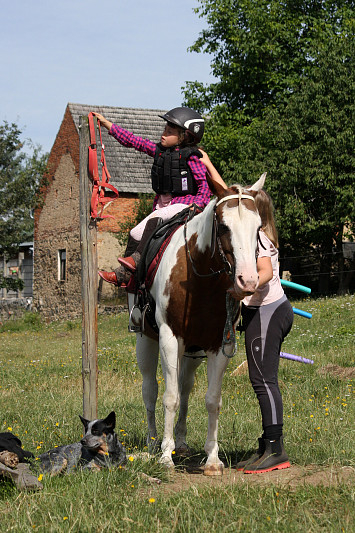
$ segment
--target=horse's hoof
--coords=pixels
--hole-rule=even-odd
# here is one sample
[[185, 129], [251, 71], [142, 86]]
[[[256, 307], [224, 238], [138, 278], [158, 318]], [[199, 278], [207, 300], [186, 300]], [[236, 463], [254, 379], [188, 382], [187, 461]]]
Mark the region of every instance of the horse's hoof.
[[191, 450], [187, 444], [186, 443], [176, 448], [175, 449], [175, 456], [178, 457], [186, 458], [191, 457], [192, 453]]
[[166, 467], [167, 468], [171, 469], [175, 467], [175, 466], [171, 458], [167, 457], [161, 457], [159, 461], [159, 463]]
[[222, 476], [224, 471], [224, 467], [223, 464], [212, 464], [208, 465], [206, 464], [204, 468], [203, 473], [206, 476]]

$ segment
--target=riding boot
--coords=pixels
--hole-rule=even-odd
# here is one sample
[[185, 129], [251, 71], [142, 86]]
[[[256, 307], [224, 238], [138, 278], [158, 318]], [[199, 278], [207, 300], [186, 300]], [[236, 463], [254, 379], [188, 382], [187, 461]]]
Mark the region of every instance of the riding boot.
[[252, 463], [246, 466], [243, 471], [245, 474], [252, 473], [261, 473], [288, 468], [291, 466], [283, 444], [283, 437], [277, 440], [264, 439], [265, 450], [261, 456]]
[[131, 277], [131, 273], [126, 270], [122, 265], [118, 265], [120, 266], [112, 272], [100, 271], [98, 273], [101, 278], [108, 283], [112, 284], [119, 287], [126, 285]]
[[136, 269], [142, 253], [148, 241], [156, 228], [160, 223], [162, 219], [159, 217], [155, 217], [148, 220], [143, 232], [142, 237], [135, 251], [129, 256], [119, 257], [118, 260], [124, 267], [132, 273], [134, 273]]
[[132, 237], [129, 233], [126, 249], [124, 253], [124, 257], [127, 257], [132, 255], [136, 250], [139, 245], [140, 241], [137, 240]]
[[236, 468], [239, 471], [244, 470], [244, 468], [258, 460], [263, 454], [265, 450], [265, 443], [263, 438], [259, 438], [258, 441], [259, 443], [258, 450], [248, 459], [237, 463]]
[[[119, 287], [123, 285], [127, 284], [130, 278], [130, 274], [128, 274], [126, 270], [120, 264], [118, 268], [111, 272], [99, 271], [99, 276], [105, 281]], [[129, 234], [128, 240], [124, 256], [130, 256], [136, 249], [140, 242], [136, 240]]]

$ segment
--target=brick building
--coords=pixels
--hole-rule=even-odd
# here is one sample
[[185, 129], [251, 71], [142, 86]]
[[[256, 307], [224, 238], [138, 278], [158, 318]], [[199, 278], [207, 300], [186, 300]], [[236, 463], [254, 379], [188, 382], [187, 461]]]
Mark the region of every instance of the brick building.
[[[158, 142], [165, 123], [157, 116], [166, 112], [162, 110], [154, 110], [82, 105], [69, 103], [49, 157], [46, 183], [42, 190], [41, 205], [35, 212], [34, 249], [34, 304], [47, 319], [72, 318], [79, 316], [81, 312], [81, 267], [79, 205], [79, 117], [88, 115], [90, 111], [99, 112], [111, 121], [120, 125], [138, 135]], [[122, 250], [117, 240], [113, 234], [118, 231], [118, 224], [131, 216], [138, 193], [151, 193], [150, 174], [152, 159], [145, 154], [123, 147], [102, 128], [102, 132], [107, 164], [111, 177], [111, 183], [119, 190], [119, 198], [106, 209], [104, 213], [114, 215], [114, 219], [104, 219], [98, 223], [97, 249], [99, 269], [110, 269], [117, 267], [117, 257]], [[115, 290], [113, 286], [103, 283], [104, 296], [108, 296]]]

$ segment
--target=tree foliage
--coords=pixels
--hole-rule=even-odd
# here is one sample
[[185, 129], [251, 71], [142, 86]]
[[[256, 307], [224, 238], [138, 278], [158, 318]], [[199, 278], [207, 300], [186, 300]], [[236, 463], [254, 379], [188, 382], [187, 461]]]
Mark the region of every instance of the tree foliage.
[[324, 45], [336, 36], [348, 36], [351, 30], [354, 2], [346, 0], [198, 0], [201, 5], [194, 10], [201, 17], [205, 17], [209, 27], [202, 31], [195, 43], [190, 47], [190, 51], [207, 53], [213, 56], [211, 70], [217, 81], [207, 86], [198, 82], [188, 82], [185, 91], [185, 98], [199, 110], [210, 110], [220, 104], [227, 106], [229, 111], [243, 110], [246, 119], [251, 119], [261, 114], [267, 105], [283, 103], [298, 84], [299, 77], [312, 70], [317, 64], [317, 58]]
[[[31, 214], [36, 202], [36, 194], [39, 182], [46, 168], [47, 155], [41, 153], [41, 149], [30, 144], [31, 154], [24, 152], [24, 145], [21, 140], [21, 131], [15, 123], [10, 124], [4, 121], [0, 128], [0, 255], [10, 256], [17, 252], [20, 243], [33, 238], [33, 220]], [[21, 287], [21, 281], [2, 277], [0, 281], [1, 285], [13, 290]]]
[[47, 155], [41, 153], [41, 148], [31, 145], [33, 154], [29, 155], [23, 151], [24, 145], [20, 139], [22, 132], [15, 123], [10, 124], [5, 121], [0, 127], [0, 244], [2, 253], [10, 254], [17, 251], [19, 244], [28, 239], [32, 240], [33, 230], [33, 220], [31, 216], [31, 210], [35, 207], [37, 187], [46, 167]]
[[[187, 104], [209, 112], [211, 117], [204, 140], [205, 146], [225, 179], [245, 183], [253, 181], [258, 173], [268, 170], [266, 187], [274, 198], [281, 240], [281, 255], [318, 254], [321, 272], [327, 274], [333, 269], [343, 270], [342, 244], [344, 227], [350, 236], [354, 234], [354, 202], [353, 197], [354, 153], [354, 35], [353, 2], [345, 1], [232, 1], [199, 0], [202, 7], [197, 9], [202, 16], [206, 16], [209, 26], [190, 49], [197, 51], [213, 53], [212, 72], [220, 79], [206, 88], [197, 83], [188, 83], [185, 93]], [[318, 290], [327, 291], [328, 276], [320, 276]]]

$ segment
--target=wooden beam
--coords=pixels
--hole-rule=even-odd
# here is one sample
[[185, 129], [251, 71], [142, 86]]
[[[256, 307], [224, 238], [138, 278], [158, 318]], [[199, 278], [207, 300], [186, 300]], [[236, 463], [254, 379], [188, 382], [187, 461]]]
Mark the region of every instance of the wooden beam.
[[88, 172], [88, 159], [89, 135], [88, 118], [80, 116], [79, 121], [80, 153], [79, 176], [80, 204], [80, 231], [81, 257], [82, 319], [82, 368], [83, 390], [83, 417], [89, 420], [97, 419], [98, 389], [98, 375], [97, 352], [98, 331], [97, 316], [98, 271], [97, 264], [97, 222], [91, 219], [90, 210], [90, 203], [92, 191], [92, 184]]

